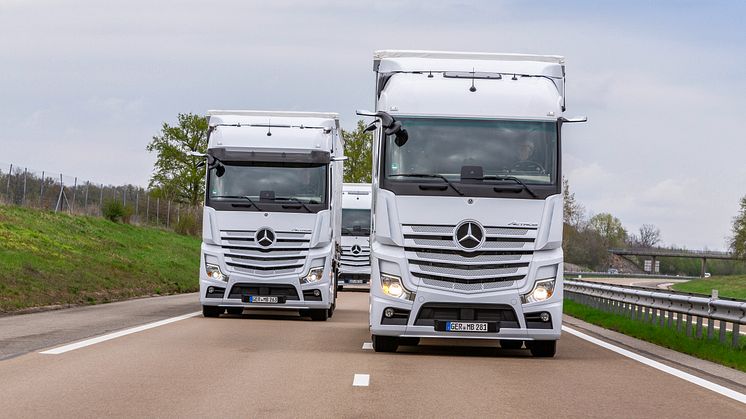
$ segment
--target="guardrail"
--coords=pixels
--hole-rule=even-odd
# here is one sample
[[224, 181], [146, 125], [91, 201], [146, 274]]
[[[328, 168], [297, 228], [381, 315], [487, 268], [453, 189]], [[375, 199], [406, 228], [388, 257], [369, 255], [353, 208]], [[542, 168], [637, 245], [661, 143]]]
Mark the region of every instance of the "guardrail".
[[582, 279], [583, 277], [602, 278], [634, 278], [665, 279], [682, 280], [701, 279], [697, 276], [688, 276], [672, 275], [658, 274], [636, 273], [622, 273], [594, 272], [564, 272], [564, 278]]
[[687, 337], [694, 333], [697, 338], [702, 338], [705, 320], [707, 329], [706, 335], [708, 339], [715, 339], [715, 323], [719, 321], [719, 341], [725, 345], [727, 338], [727, 323], [732, 325], [731, 345], [739, 348], [740, 326], [746, 324], [746, 301], [718, 298], [716, 290], [711, 297], [700, 295], [613, 285], [571, 280], [564, 280], [565, 298], [591, 307], [637, 320], [658, 325], [662, 327], [674, 328], [680, 333], [684, 327]]

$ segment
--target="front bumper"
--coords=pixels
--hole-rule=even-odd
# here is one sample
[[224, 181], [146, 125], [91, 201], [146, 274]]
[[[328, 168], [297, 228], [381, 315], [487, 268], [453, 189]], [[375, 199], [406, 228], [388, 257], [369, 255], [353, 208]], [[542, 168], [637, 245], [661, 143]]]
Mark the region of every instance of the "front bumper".
[[[386, 246], [374, 245], [375, 250], [371, 260], [372, 271], [370, 299], [370, 330], [372, 334], [386, 336], [432, 338], [460, 338], [496, 340], [506, 339], [525, 340], [556, 340], [560, 338], [561, 332], [563, 300], [562, 283], [562, 249], [534, 253], [527, 278], [517, 283], [515, 288], [485, 292], [466, 293], [425, 286], [407, 272], [407, 262], [396, 248]], [[434, 325], [422, 325], [421, 317], [424, 310], [434, 306], [443, 307], [453, 310], [469, 307], [492, 312], [503, 310], [510, 321], [499, 321], [497, 332], [452, 332], [436, 331]], [[538, 268], [556, 264], [557, 270], [554, 294], [546, 301], [526, 304], [522, 304], [521, 295], [529, 292], [533, 288]], [[414, 301], [393, 298], [383, 293], [380, 283], [380, 274], [381, 266], [385, 267], [387, 273], [400, 276], [405, 287], [411, 291], [415, 291]], [[400, 324], [383, 324], [384, 310], [389, 307], [395, 309]], [[435, 315], [436, 320], [447, 321], [481, 322], [485, 320], [455, 318], [446, 318], [442, 315]], [[545, 323], [537, 322], [536, 317], [543, 312], [549, 313], [550, 321]], [[399, 266], [399, 272], [390, 272]]]

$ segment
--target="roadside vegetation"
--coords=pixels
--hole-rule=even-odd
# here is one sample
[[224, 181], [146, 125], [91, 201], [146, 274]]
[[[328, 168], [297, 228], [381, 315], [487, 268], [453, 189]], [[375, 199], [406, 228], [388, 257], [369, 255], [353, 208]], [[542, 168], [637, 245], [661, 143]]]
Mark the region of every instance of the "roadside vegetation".
[[739, 299], [746, 299], [746, 275], [737, 275], [735, 276], [714, 277], [694, 280], [682, 283], [674, 284], [672, 288], [677, 291], [710, 295], [713, 289], [717, 289], [720, 297], [734, 298]]
[[[709, 340], [705, 338], [696, 338], [693, 331], [691, 337], [686, 335], [683, 331], [679, 333], [673, 328], [660, 327], [652, 324], [630, 319], [622, 316], [606, 312], [565, 299], [564, 304], [564, 313], [568, 315], [595, 325], [611, 330], [702, 359], [714, 362], [746, 372], [746, 338], [741, 337], [740, 348], [734, 348], [729, 345], [720, 344], [718, 340]], [[727, 332], [727, 342], [731, 342], [731, 332]]]
[[0, 312], [9, 312], [36, 306], [100, 303], [147, 295], [187, 292], [198, 289], [199, 239], [191, 236], [181, 235], [163, 229], [118, 223], [103, 218], [55, 213], [19, 207], [0, 205], [0, 300]]

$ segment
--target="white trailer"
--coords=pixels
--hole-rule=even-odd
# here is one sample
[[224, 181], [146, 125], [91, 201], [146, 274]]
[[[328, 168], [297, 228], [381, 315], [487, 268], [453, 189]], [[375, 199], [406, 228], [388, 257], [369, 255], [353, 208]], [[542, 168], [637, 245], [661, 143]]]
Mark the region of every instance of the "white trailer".
[[563, 203], [561, 184], [560, 134], [563, 123], [584, 121], [565, 119], [565, 60], [558, 56], [418, 51], [378, 51], [373, 55], [376, 79], [375, 112], [359, 111], [360, 115], [376, 116], [375, 124], [371, 256], [370, 328], [375, 351], [395, 351], [399, 345], [417, 344], [422, 337], [499, 340], [503, 348], [522, 348], [524, 343], [534, 356], [553, 356], [561, 333], [563, 255], [562, 251]]
[[371, 206], [371, 184], [367, 183], [356, 184], [346, 183], [343, 185], [342, 210], [342, 248], [338, 280], [338, 285], [340, 289], [345, 285], [370, 283], [370, 246]]
[[216, 317], [224, 313], [239, 314], [245, 309], [298, 309], [301, 315], [324, 321], [334, 313], [336, 295], [336, 274], [340, 255], [341, 201], [343, 166], [343, 149], [338, 115], [333, 113], [254, 111], [209, 111], [209, 136], [207, 158], [207, 176], [201, 252], [200, 285], [200, 299], [205, 317]]

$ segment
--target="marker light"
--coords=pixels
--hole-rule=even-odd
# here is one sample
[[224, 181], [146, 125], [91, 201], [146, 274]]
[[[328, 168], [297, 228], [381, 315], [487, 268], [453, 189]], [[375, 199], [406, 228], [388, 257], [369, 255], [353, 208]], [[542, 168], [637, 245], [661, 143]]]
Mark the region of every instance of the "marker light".
[[411, 300], [412, 302], [414, 299], [415, 293], [408, 291], [403, 285], [400, 277], [381, 273], [381, 281], [382, 291], [387, 295], [399, 299]]
[[555, 283], [555, 279], [554, 278], [550, 279], [538, 281], [534, 284], [533, 289], [529, 293], [522, 295], [522, 301], [525, 305], [527, 303], [540, 302], [548, 300], [553, 294]]
[[227, 275], [223, 274], [219, 266], [214, 264], [206, 263], [205, 267], [208, 278], [214, 280], [219, 281], [228, 282], [229, 278]]
[[320, 281], [323, 277], [323, 273], [324, 267], [315, 267], [310, 269], [308, 273], [303, 277], [300, 278], [302, 283], [314, 283]]

